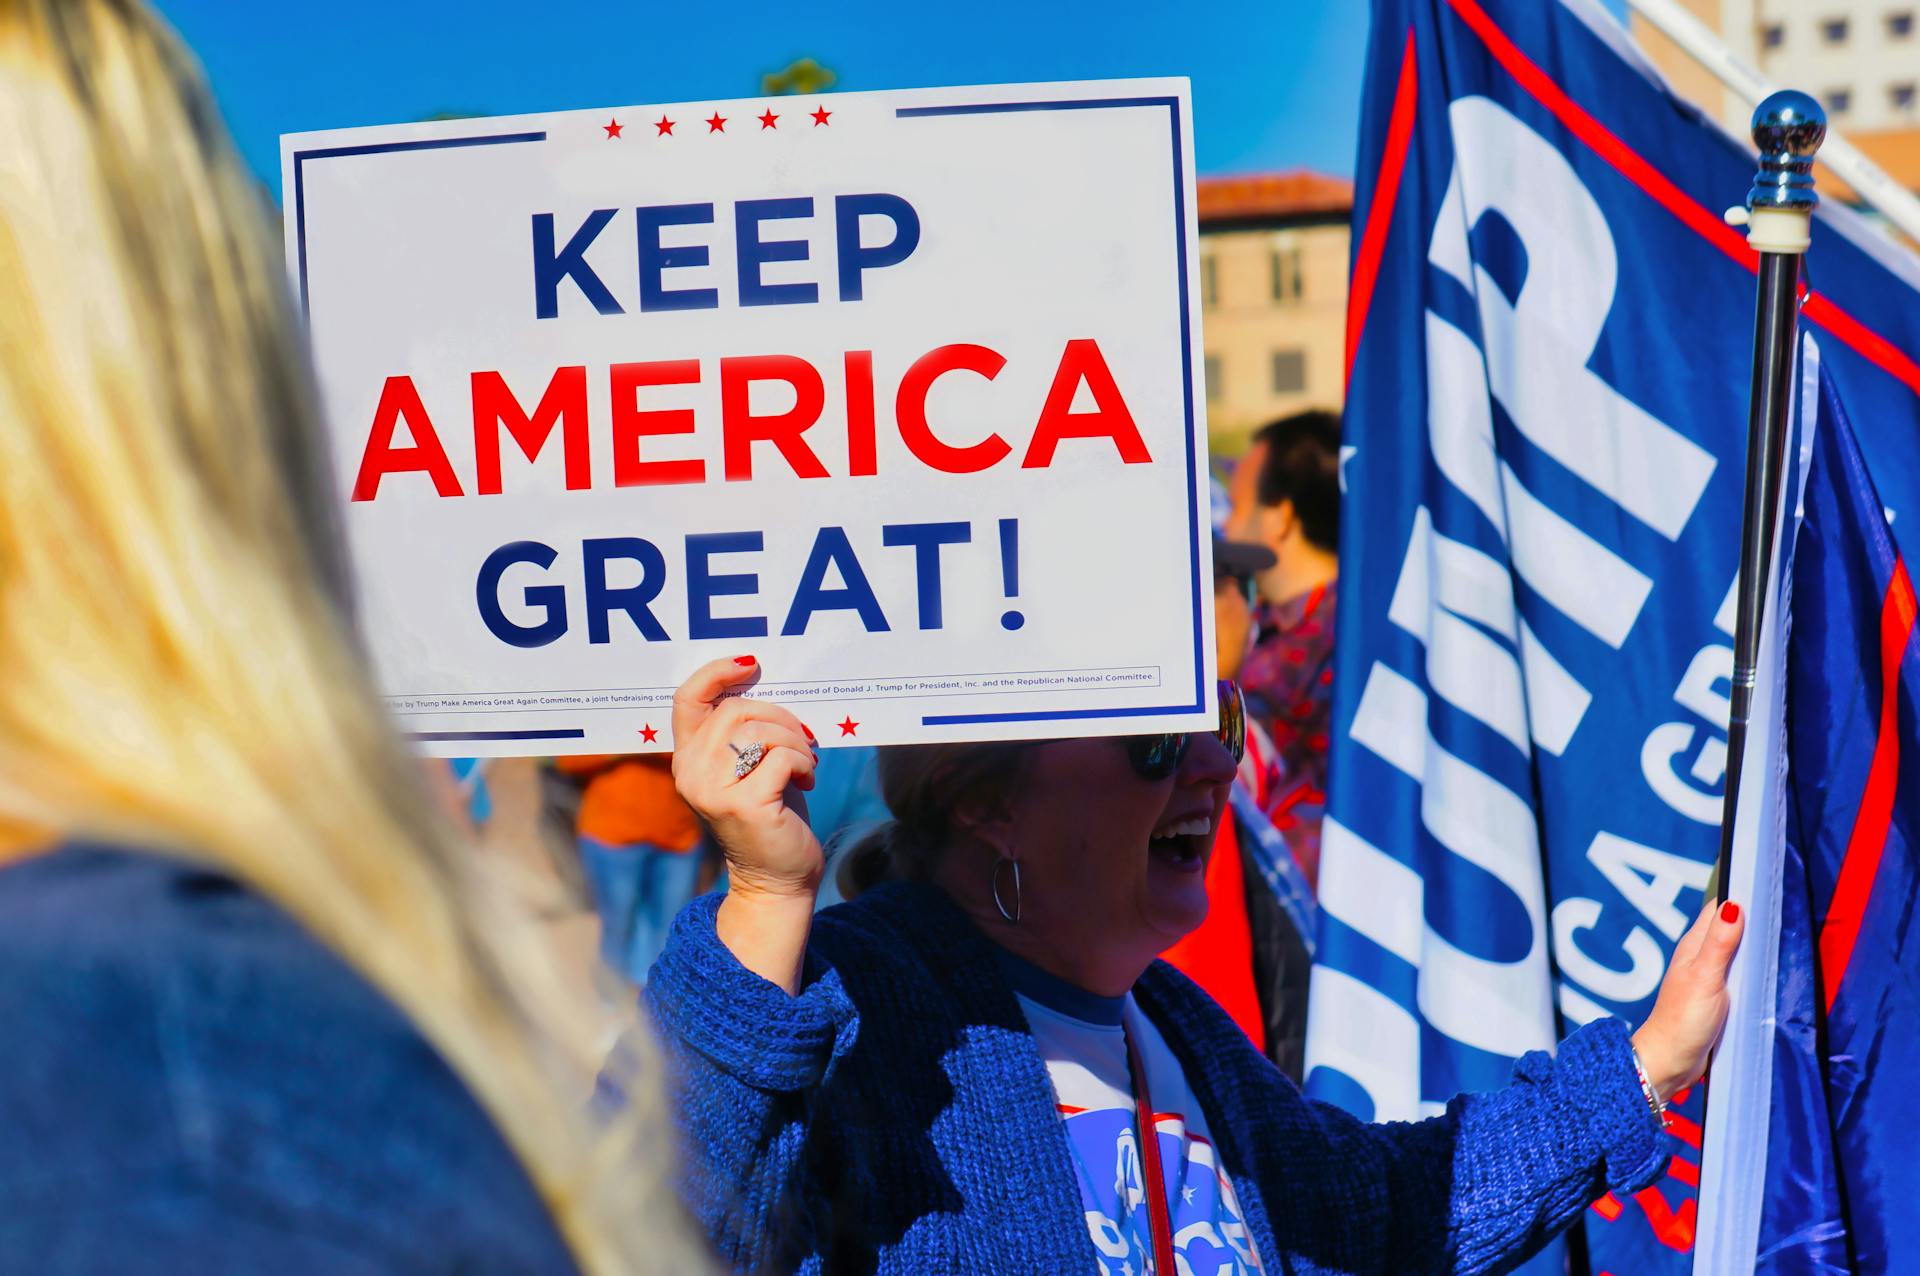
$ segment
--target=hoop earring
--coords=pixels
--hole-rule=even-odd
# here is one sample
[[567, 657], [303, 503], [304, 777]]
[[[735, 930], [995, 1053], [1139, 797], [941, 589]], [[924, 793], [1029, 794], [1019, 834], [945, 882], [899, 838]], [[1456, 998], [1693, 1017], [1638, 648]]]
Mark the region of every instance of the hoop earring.
[[[1023, 900], [1022, 895], [1020, 867], [1017, 859], [1004, 858], [996, 860], [990, 876], [990, 889], [993, 901], [1004, 920], [1012, 924], [1018, 924], [1021, 918]], [[1011, 865], [1013, 872], [1013, 905], [1011, 911], [1001, 897], [1000, 868]]]

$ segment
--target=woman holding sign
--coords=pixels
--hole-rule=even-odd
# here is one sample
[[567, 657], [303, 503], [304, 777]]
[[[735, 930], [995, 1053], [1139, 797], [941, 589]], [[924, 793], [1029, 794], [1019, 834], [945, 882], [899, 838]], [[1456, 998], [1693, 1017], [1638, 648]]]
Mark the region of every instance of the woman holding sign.
[[646, 993], [681, 1065], [680, 1104], [692, 1164], [683, 1193], [726, 1259], [740, 1270], [1029, 1273], [1474, 1272], [1506, 1270], [1537, 1250], [1604, 1192], [1644, 1188], [1664, 1170], [1663, 1102], [1701, 1071], [1726, 1015], [1725, 973], [1742, 929], [1737, 908], [1702, 918], [1679, 946], [1651, 1018], [1633, 1035], [1605, 1019], [1520, 1062], [1507, 1090], [1455, 1098], [1444, 1114], [1416, 1124], [1371, 1125], [1303, 1097], [1212, 1001], [1155, 956], [1205, 917], [1204, 868], [1242, 740], [1237, 695], [1225, 686], [1219, 734], [905, 747], [882, 755], [882, 784], [896, 823], [851, 853], [856, 901], [813, 916], [824, 860], [803, 812], [815, 765], [811, 732], [785, 708], [726, 694], [748, 689], [759, 669], [747, 656], [704, 666], [675, 698], [676, 776], [729, 857], [731, 893], [699, 900], [680, 916]]
[[609, 1031], [603, 1009], [564, 976], [538, 929], [427, 802], [419, 775], [374, 694], [351, 632], [320, 440], [266, 213], [185, 53], [135, 0], [0, 0], [0, 1272], [62, 1275], [699, 1272], [705, 1260], [664, 1190], [665, 1152], [634, 1137], [658, 1126], [656, 1090], [620, 1078], [633, 1106], [616, 1128], [601, 1129], [586, 1109]]

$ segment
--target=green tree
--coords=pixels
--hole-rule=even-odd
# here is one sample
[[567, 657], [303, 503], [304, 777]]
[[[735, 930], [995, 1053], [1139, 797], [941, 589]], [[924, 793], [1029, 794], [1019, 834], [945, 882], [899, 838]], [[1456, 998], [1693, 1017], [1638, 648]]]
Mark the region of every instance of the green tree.
[[761, 90], [764, 95], [808, 95], [826, 91], [833, 86], [837, 78], [834, 72], [811, 57], [801, 57], [780, 70], [764, 74], [761, 78]]

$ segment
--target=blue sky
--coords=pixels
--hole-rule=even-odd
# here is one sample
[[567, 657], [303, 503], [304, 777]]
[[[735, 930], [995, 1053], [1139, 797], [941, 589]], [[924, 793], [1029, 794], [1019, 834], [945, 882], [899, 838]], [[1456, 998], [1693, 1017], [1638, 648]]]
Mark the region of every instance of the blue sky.
[[973, 0], [935, 4], [711, 2], [524, 0], [329, 0], [325, 3], [154, 0], [199, 55], [246, 157], [278, 193], [278, 134], [289, 131], [404, 121], [441, 111], [496, 114], [755, 95], [760, 75], [807, 54], [834, 68], [846, 90], [1169, 74], [1192, 77], [1199, 170], [1210, 174], [1303, 168], [1352, 175], [1369, 4], [1363, 0], [1222, 0], [1207, 4], [1155, 0]]
[[1352, 174], [1367, 16], [1365, 0], [1231, 0], [1201, 6], [1162, 0], [1110, 0], [1099, 5], [1048, 0], [970, 0], [967, 4], [787, 3], [691, 3], [468, 0], [330, 0], [322, 4], [212, 0], [155, 0], [200, 57], [248, 161], [278, 190], [278, 133], [308, 129], [404, 121], [444, 110], [492, 114], [755, 95], [761, 75], [806, 54], [836, 70], [842, 90], [992, 82], [1183, 74], [1192, 77], [1200, 171], [1218, 173], [1305, 167], [1342, 175]]

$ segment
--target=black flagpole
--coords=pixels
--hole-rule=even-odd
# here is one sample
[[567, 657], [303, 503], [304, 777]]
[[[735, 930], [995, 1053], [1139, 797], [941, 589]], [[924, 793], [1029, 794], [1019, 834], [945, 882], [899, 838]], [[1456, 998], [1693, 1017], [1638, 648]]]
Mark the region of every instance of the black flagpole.
[[1735, 820], [1772, 553], [1772, 540], [1783, 475], [1796, 356], [1800, 274], [1816, 200], [1811, 172], [1814, 155], [1826, 135], [1826, 116], [1818, 102], [1804, 93], [1788, 90], [1772, 93], [1755, 109], [1751, 134], [1761, 153], [1759, 170], [1744, 209], [1731, 210], [1729, 220], [1746, 222], [1748, 243], [1760, 253], [1756, 306], [1743, 524], [1739, 569], [1727, 771], [1717, 872], [1719, 903], [1728, 899]]

